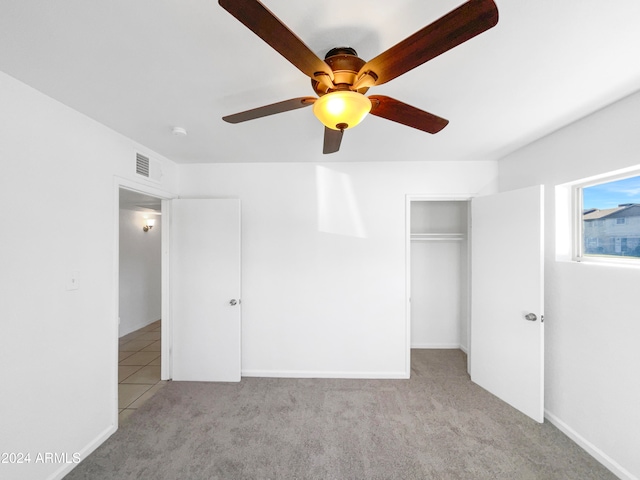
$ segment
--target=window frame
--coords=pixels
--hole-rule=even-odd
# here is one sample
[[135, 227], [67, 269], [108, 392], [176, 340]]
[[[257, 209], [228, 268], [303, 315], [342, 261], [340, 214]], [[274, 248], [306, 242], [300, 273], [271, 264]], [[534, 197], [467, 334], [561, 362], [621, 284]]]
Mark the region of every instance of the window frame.
[[584, 233], [583, 210], [583, 189], [599, 185], [634, 177], [640, 177], [640, 168], [622, 173], [599, 177], [596, 179], [575, 183], [571, 185], [572, 251], [572, 260], [576, 262], [593, 263], [623, 264], [630, 266], [640, 267], [640, 257], [588, 254], [584, 254]]

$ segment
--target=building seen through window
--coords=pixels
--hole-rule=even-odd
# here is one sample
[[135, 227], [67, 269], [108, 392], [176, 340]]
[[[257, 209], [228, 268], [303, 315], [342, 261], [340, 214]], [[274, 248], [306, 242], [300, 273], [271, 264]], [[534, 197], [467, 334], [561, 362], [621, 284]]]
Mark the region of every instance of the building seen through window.
[[640, 176], [623, 179], [582, 188], [582, 227], [583, 255], [622, 256], [640, 258]]

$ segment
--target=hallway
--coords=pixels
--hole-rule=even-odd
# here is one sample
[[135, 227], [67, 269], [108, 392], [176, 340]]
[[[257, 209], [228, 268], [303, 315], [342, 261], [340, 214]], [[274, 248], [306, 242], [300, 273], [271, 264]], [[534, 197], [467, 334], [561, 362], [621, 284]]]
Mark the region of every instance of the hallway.
[[125, 421], [131, 414], [165, 385], [166, 381], [160, 381], [161, 349], [161, 319], [140, 329], [119, 338], [118, 393], [119, 423]]

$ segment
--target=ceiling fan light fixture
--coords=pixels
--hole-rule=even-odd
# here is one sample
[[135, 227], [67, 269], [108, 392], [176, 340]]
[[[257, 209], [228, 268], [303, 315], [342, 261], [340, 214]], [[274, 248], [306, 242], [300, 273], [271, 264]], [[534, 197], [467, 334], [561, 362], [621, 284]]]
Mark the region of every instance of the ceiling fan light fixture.
[[313, 111], [316, 117], [327, 127], [334, 130], [343, 130], [354, 127], [360, 123], [370, 111], [372, 107], [371, 101], [361, 93], [355, 92], [348, 90], [342, 90], [329, 93], [320, 97], [313, 105]]

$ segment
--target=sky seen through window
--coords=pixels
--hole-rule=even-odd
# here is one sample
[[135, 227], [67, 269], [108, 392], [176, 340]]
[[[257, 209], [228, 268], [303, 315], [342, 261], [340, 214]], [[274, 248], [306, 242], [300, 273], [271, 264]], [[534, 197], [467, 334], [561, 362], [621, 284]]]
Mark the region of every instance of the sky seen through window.
[[601, 210], [613, 208], [617, 207], [619, 204], [634, 203], [640, 204], [640, 176], [637, 176], [583, 188], [583, 208], [586, 209], [596, 208]]

